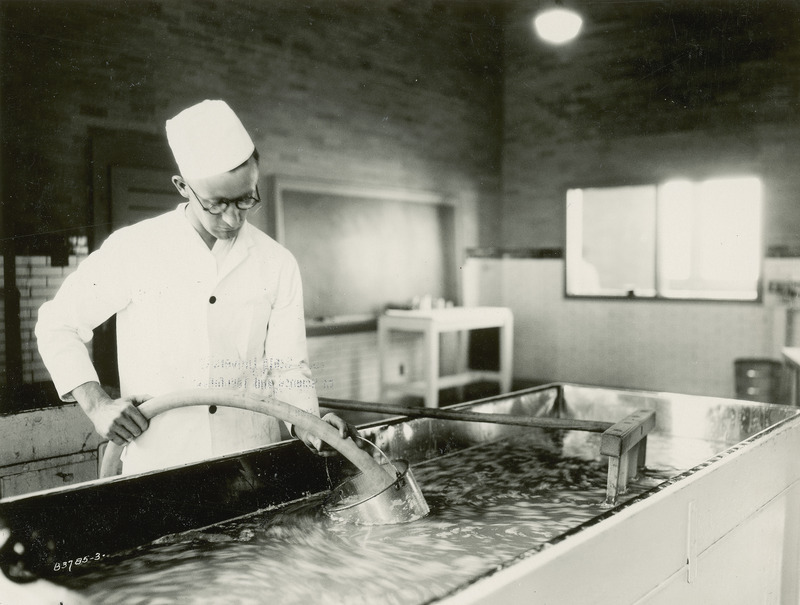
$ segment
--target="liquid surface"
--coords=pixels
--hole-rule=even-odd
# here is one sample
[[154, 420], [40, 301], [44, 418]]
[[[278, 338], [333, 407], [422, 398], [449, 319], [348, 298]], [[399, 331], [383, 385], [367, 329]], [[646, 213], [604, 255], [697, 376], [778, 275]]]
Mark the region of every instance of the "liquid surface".
[[[381, 604], [416, 605], [443, 597], [460, 586], [608, 511], [604, 506], [607, 461], [598, 459], [599, 435], [566, 432], [559, 452], [541, 448], [524, 437], [483, 445], [415, 466], [412, 471], [432, 511], [426, 518], [402, 525], [362, 526], [331, 521], [323, 514], [320, 500], [307, 501], [276, 511], [262, 512], [199, 531], [172, 536], [120, 556], [101, 561], [68, 583], [95, 603], [137, 605], [229, 603], [246, 605], [266, 603], [297, 604]], [[651, 434], [648, 445], [646, 474], [632, 483], [621, 503], [710, 457], [723, 448], [706, 442], [685, 440], [678, 442]]]

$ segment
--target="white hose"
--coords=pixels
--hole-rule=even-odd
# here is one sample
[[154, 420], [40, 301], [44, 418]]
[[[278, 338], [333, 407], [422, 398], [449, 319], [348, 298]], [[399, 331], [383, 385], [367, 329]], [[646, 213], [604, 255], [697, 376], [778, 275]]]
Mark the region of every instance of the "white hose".
[[[369, 454], [362, 450], [350, 438], [342, 439], [337, 429], [314, 415], [281, 401], [240, 390], [216, 389], [192, 389], [154, 397], [139, 405], [138, 409], [148, 419], [169, 410], [196, 405], [211, 405], [232, 407], [267, 414], [289, 423], [314, 435], [335, 449], [356, 466], [377, 492], [387, 486], [387, 479], [392, 482], [395, 478], [388, 474]], [[101, 478], [115, 475], [122, 451], [122, 446], [109, 442], [104, 455], [100, 472]]]

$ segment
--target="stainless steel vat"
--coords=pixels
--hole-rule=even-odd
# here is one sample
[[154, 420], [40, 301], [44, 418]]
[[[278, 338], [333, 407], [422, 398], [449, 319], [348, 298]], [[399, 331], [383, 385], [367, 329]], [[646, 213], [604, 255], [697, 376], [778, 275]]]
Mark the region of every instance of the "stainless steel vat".
[[[440, 603], [754, 603], [800, 604], [800, 416], [796, 407], [697, 396], [601, 388], [570, 384], [554, 384], [453, 407], [485, 412], [616, 421], [639, 409], [656, 410], [655, 435], [675, 444], [677, 460], [682, 442], [701, 443], [707, 453], [700, 461], [689, 459], [670, 479], [582, 524], [453, 588]], [[0, 519], [12, 536], [2, 548], [3, 569], [53, 579], [52, 564], [67, 553], [123, 550], [168, 535], [326, 492], [348, 475], [346, 469], [310, 455], [300, 444], [287, 442], [235, 456], [140, 476], [90, 482], [73, 487], [0, 500]], [[557, 444], [571, 435], [538, 429], [429, 419], [396, 418], [363, 426], [361, 432], [394, 459], [403, 458], [414, 464], [523, 431], [537, 431], [542, 442]], [[62, 511], [81, 511], [65, 522]]]

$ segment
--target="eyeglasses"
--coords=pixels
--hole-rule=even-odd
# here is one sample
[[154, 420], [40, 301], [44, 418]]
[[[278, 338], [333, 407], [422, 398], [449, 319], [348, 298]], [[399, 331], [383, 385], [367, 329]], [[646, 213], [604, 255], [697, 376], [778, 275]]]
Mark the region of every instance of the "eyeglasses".
[[189, 189], [201, 205], [202, 209], [212, 215], [222, 215], [232, 203], [240, 210], [247, 210], [252, 208], [257, 204], [261, 202], [257, 184], [255, 190], [255, 196], [247, 195], [235, 200], [220, 199], [219, 201], [213, 202], [209, 200], [205, 200], [195, 193], [189, 184], [185, 183], [187, 188]]

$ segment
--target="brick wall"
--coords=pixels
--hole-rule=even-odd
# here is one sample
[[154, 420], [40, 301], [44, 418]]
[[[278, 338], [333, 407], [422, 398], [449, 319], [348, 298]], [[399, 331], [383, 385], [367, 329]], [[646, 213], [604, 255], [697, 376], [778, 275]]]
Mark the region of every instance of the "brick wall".
[[492, 210], [498, 202], [500, 149], [500, 31], [495, 13], [477, 4], [426, 0], [362, 2], [259, 2], [158, 0], [137, 2], [55, 1], [2, 2], [2, 69], [4, 201], [14, 211], [17, 234], [79, 228], [90, 224], [88, 148], [92, 129], [132, 131], [163, 136], [163, 122], [183, 108], [204, 98], [226, 98], [255, 136], [266, 171], [440, 191], [467, 210], [464, 225], [466, 245], [495, 239], [500, 224]]
[[800, 4], [778, 0], [767, 0], [758, 3], [728, 0], [615, 3], [580, 0], [572, 3], [585, 15], [582, 36], [566, 47], [551, 47], [536, 40], [530, 26], [535, 3], [516, 2], [505, 23], [506, 44], [504, 53], [503, 222], [501, 241], [508, 247], [563, 247], [565, 189], [571, 186], [642, 184], [677, 176], [700, 177], [748, 170], [762, 175], [765, 183], [765, 245], [796, 245], [800, 240], [800, 214], [797, 210], [796, 193], [800, 187], [800, 110]]
[[[91, 223], [88, 152], [92, 129], [131, 131], [161, 136], [163, 121], [185, 106], [208, 96], [228, 99], [254, 134], [267, 172], [351, 180], [363, 183], [440, 191], [464, 208], [464, 245], [562, 247], [564, 238], [563, 194], [566, 186], [628, 183], [742, 170], [759, 172], [765, 180], [767, 246], [800, 245], [800, 213], [796, 212], [800, 151], [800, 7], [782, 0], [622, 3], [575, 0], [587, 19], [579, 41], [560, 50], [535, 41], [529, 25], [535, 2], [505, 2], [503, 12], [487, 3], [425, 0], [357, 2], [192, 2], [168, 0], [144, 2], [2, 2], [3, 204], [13, 212], [18, 236], [65, 229], [82, 234]], [[361, 355], [366, 359], [375, 350], [364, 340]]]
[[[273, 0], [268, 2], [157, 0], [136, 2], [60, 1], [0, 2], [2, 25], [2, 191], [7, 231], [34, 243], [41, 233], [92, 235], [90, 144], [94, 132], [122, 132], [163, 137], [163, 122], [181, 109], [204, 98], [224, 98], [236, 109], [260, 148], [263, 172], [343, 180], [362, 184], [436, 191], [464, 210], [461, 228], [465, 247], [493, 242], [501, 225], [496, 210], [500, 188], [501, 69], [498, 60], [502, 34], [496, 12], [478, 3], [436, 2], [432, 0], [356, 2]], [[335, 345], [350, 353], [345, 361], [326, 339], [311, 346], [322, 384], [335, 384], [336, 396], [355, 397], [376, 393], [375, 335], [344, 337]], [[42, 378], [29, 339], [31, 317], [24, 317], [23, 350], [26, 380]], [[23, 264], [20, 285], [41, 298], [41, 276], [35, 275], [37, 264]]]
[[[800, 4], [775, 0], [754, 3], [738, 1], [597, 2], [578, 0], [573, 3], [584, 15], [584, 30], [575, 42], [560, 49], [537, 42], [530, 27], [534, 3], [517, 3], [506, 19], [502, 241], [507, 248], [565, 246], [565, 192], [568, 187], [653, 183], [672, 177], [700, 178], [746, 171], [761, 175], [765, 188], [765, 247], [796, 246], [800, 241], [800, 215], [797, 204], [800, 176]], [[519, 342], [516, 352], [515, 376], [726, 396], [734, 394], [733, 358], [744, 356], [779, 357], [785, 339], [782, 321], [786, 310], [772, 299], [760, 305], [683, 302], [568, 300], [563, 297], [563, 261], [517, 260], [505, 262], [486, 278], [487, 287], [494, 297], [501, 281], [502, 303], [515, 308]]]

